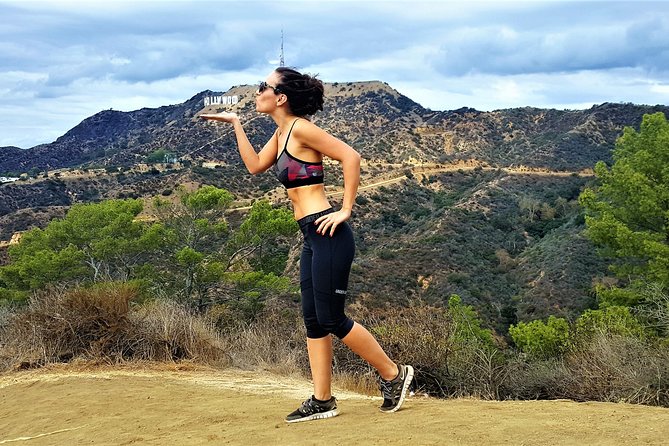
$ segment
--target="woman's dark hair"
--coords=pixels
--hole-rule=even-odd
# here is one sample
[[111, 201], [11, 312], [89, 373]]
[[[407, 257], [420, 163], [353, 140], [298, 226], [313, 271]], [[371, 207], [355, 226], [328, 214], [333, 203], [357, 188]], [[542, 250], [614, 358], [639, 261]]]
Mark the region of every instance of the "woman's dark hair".
[[275, 70], [280, 75], [281, 80], [277, 88], [279, 91], [287, 96], [291, 112], [298, 116], [314, 115], [319, 110], [323, 111], [324, 93], [324, 87], [322, 82], [314, 76], [306, 74], [302, 74], [295, 70], [287, 67], [280, 67]]

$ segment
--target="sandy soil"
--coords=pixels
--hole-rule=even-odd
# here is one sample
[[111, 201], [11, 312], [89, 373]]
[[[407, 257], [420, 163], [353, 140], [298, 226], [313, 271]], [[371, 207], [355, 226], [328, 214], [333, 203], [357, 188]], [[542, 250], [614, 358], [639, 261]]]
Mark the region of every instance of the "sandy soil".
[[493, 402], [468, 399], [442, 400], [416, 396], [409, 398], [401, 410], [393, 414], [383, 414], [377, 408], [381, 399], [337, 390], [341, 415], [332, 419], [293, 424], [284, 423], [282, 418], [310, 394], [310, 383], [302, 379], [272, 375], [267, 373], [230, 370], [221, 371], [191, 366], [173, 365], [82, 369], [67, 367], [0, 375], [0, 445], [266, 445], [320, 444], [335, 445], [374, 445], [403, 444], [430, 445], [616, 445], [669, 444], [669, 409], [610, 403], [577, 403], [570, 401], [523, 401]]

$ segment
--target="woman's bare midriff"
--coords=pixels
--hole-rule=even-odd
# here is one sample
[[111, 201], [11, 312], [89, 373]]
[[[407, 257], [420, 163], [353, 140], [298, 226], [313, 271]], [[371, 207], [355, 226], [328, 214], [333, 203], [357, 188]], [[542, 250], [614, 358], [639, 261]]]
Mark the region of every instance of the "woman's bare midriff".
[[304, 217], [330, 208], [331, 206], [326, 197], [323, 184], [317, 184], [288, 189], [287, 192], [288, 196], [291, 201], [293, 206], [295, 219], [298, 220]]

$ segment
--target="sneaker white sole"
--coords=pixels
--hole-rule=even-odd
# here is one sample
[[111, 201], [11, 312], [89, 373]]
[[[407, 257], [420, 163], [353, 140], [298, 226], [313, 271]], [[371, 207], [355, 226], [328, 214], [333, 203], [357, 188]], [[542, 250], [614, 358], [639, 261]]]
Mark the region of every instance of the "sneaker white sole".
[[337, 416], [339, 413], [337, 408], [333, 409], [333, 410], [325, 412], [315, 414], [305, 417], [297, 419], [291, 420], [284, 420], [288, 423], [291, 423], [307, 421], [330, 418]]
[[414, 375], [414, 368], [410, 365], [406, 365], [406, 377], [403, 385], [401, 394], [398, 403], [394, 408], [387, 410], [379, 409], [385, 413], [391, 413], [395, 412], [399, 410], [405, 399], [408, 390]]

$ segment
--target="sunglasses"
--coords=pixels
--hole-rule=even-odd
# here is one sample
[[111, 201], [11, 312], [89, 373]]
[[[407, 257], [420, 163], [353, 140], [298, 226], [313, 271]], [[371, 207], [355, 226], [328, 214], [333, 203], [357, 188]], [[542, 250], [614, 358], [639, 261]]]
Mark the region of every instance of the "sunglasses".
[[268, 84], [264, 81], [260, 82], [257, 89], [258, 93], [263, 93], [267, 88], [272, 89], [275, 94], [279, 94], [280, 92], [280, 87], [275, 87]]

